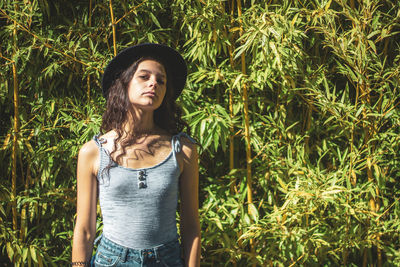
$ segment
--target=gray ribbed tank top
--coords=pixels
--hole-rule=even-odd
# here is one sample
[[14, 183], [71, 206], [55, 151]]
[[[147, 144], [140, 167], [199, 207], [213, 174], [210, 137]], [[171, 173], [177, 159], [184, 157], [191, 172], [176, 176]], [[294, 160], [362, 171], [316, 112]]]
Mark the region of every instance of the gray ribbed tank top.
[[[128, 248], [140, 249], [149, 248], [171, 241], [178, 238], [176, 223], [176, 214], [178, 194], [178, 186], [180, 171], [176, 157], [176, 153], [181, 152], [181, 147], [180, 136], [186, 136], [190, 141], [196, 142], [185, 133], [181, 133], [172, 137], [171, 143], [172, 147], [170, 154], [161, 162], [152, 167], [136, 169], [129, 168], [121, 166], [112, 161], [108, 151], [102, 146], [103, 140], [97, 135], [93, 137], [100, 150], [100, 164], [97, 176], [99, 192], [99, 199], [103, 221], [103, 235], [112, 241]], [[103, 171], [111, 161], [112, 167], [108, 170]]]

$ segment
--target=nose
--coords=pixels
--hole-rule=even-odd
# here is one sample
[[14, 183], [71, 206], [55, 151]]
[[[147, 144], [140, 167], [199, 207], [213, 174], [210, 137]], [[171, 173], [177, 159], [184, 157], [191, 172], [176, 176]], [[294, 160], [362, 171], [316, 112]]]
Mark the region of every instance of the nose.
[[157, 78], [155, 77], [150, 77], [149, 80], [149, 85], [152, 87], [158, 85]]

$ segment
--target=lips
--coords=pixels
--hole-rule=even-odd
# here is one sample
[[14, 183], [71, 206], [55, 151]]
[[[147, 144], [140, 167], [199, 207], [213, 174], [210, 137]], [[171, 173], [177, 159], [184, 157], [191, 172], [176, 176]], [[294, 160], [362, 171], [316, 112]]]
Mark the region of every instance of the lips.
[[156, 96], [156, 93], [153, 91], [146, 91], [148, 92], [144, 92], [143, 95], [150, 96]]

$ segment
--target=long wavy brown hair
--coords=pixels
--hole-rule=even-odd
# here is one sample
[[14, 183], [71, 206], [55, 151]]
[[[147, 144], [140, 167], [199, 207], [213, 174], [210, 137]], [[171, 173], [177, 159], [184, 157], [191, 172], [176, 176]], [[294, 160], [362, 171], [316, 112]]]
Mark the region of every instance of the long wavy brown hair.
[[[188, 124], [182, 120], [182, 109], [177, 105], [173, 96], [173, 90], [168, 74], [168, 70], [160, 59], [152, 57], [142, 57], [132, 64], [115, 79], [108, 91], [107, 104], [106, 109], [102, 117], [102, 124], [100, 129], [103, 134], [114, 129], [118, 135], [115, 140], [113, 149], [110, 154], [111, 159], [117, 150], [117, 144], [120, 144], [122, 152], [116, 157], [115, 162], [119, 162], [122, 156], [126, 154], [127, 147], [136, 143], [138, 138], [150, 133], [143, 131], [134, 124], [134, 128], [133, 132], [126, 132], [123, 127], [127, 121], [132, 110], [128, 95], [128, 86], [136, 71], [140, 63], [146, 60], [153, 60], [163, 65], [167, 75], [166, 93], [160, 107], [153, 112], [155, 125], [166, 131], [169, 135], [174, 135], [186, 129], [187, 132], [190, 132]], [[111, 161], [106, 168], [108, 170], [113, 165]]]

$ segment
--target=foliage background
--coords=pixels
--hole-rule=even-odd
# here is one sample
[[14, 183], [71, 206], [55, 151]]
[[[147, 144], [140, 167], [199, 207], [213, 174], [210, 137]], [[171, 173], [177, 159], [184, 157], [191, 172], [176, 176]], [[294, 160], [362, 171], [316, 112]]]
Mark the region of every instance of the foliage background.
[[203, 146], [200, 162], [201, 185], [202, 266], [215, 266], [395, 266], [400, 266], [399, 215], [400, 139], [399, 135], [400, 1], [314, 0], [293, 1], [231, 0], [141, 0], [137, 1], [115, 0], [56, 0], [1, 0], [0, 5], [0, 106], [1, 174], [0, 197], [0, 261], [6, 266], [61, 266], [69, 263], [75, 212], [75, 170], [78, 149], [98, 131], [105, 102], [100, 93], [100, 82], [102, 71], [115, 52], [141, 42], [161, 42], [177, 48], [187, 59], [190, 71], [187, 87], [180, 99], [193, 134]]

